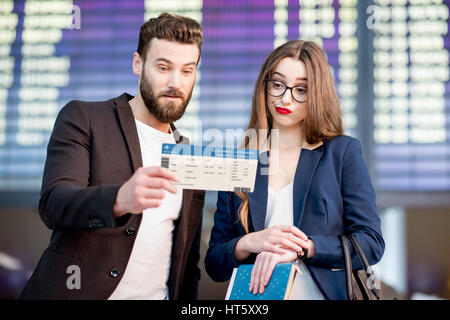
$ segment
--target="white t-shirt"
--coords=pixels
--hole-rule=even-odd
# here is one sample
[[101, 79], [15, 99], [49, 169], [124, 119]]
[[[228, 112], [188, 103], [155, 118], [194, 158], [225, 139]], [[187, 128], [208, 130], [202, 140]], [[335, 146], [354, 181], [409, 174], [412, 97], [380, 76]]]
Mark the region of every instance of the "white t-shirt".
[[[268, 185], [268, 193], [267, 210], [265, 222], [265, 228], [269, 228], [276, 225], [293, 225], [293, 182], [292, 182], [276, 193]], [[324, 300], [324, 297], [317, 286], [308, 269], [304, 263], [301, 260], [298, 265], [302, 273], [295, 285], [293, 289], [292, 298], [294, 300]]]
[[[174, 222], [179, 216], [182, 200], [182, 189], [177, 187], [177, 193], [173, 194], [165, 190], [165, 196], [160, 207], [156, 208], [151, 208], [144, 210], [141, 223], [128, 264], [122, 279], [113, 293], [109, 298], [110, 300], [123, 299], [148, 299], [157, 300], [168, 299], [168, 291], [167, 282], [171, 263], [172, 237]], [[136, 120], [137, 129], [142, 156], [143, 167], [161, 166], [161, 148], [163, 143], [176, 143], [172, 133], [168, 134], [164, 133]]]

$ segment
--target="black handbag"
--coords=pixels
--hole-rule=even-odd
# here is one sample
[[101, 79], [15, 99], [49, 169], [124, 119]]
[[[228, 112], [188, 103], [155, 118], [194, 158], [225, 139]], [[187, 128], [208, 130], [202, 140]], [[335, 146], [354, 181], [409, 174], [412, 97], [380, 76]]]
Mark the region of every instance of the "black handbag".
[[[339, 237], [342, 246], [345, 264], [345, 269], [347, 293], [347, 298], [350, 300], [379, 300], [381, 299], [379, 291], [376, 284], [377, 284], [374, 274], [360, 245], [355, 236], [351, 234], [347, 236], [342, 234]], [[361, 270], [353, 270], [349, 244], [349, 240], [355, 249], [363, 267]]]

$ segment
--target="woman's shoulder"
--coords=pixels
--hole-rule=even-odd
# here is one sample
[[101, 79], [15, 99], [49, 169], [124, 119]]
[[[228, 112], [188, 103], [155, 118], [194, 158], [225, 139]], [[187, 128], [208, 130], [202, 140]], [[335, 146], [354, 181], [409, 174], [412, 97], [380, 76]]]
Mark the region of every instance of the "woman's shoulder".
[[346, 135], [341, 135], [332, 138], [328, 140], [324, 141], [324, 144], [325, 152], [329, 152], [342, 154], [346, 152], [347, 151], [353, 151], [360, 150], [361, 146], [360, 141], [356, 138]]
[[324, 141], [324, 144], [328, 146], [344, 146], [344, 147], [350, 144], [360, 144], [359, 140], [356, 138], [346, 135], [340, 135]]

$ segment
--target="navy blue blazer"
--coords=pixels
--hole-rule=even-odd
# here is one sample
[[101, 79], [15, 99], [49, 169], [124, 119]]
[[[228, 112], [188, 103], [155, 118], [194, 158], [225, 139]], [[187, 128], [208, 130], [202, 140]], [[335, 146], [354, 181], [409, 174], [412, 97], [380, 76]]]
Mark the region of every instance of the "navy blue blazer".
[[[357, 139], [347, 136], [339, 136], [324, 142], [323, 145], [312, 150], [302, 149], [295, 174], [293, 192], [294, 224], [315, 242], [316, 252], [314, 258], [304, 261], [319, 288], [326, 299], [346, 299], [346, 291], [343, 254], [338, 235], [344, 233], [353, 233], [360, 243], [371, 265], [376, 264], [382, 257], [385, 245], [382, 237], [381, 226], [375, 202], [375, 194], [367, 167], [363, 158], [360, 143]], [[227, 281], [231, 276], [233, 269], [244, 263], [253, 263], [257, 254], [252, 254], [246, 261], [237, 262], [233, 254], [234, 248], [239, 239], [246, 234], [238, 216], [241, 200], [234, 192], [219, 192], [209, 246], [205, 259], [205, 269], [214, 281]], [[260, 161], [269, 154], [261, 153], [259, 161], [254, 192], [249, 194], [249, 232], [259, 231], [263, 229], [267, 210], [268, 176], [260, 173], [268, 167], [267, 161]], [[351, 246], [352, 262], [355, 269], [362, 267], [355, 251]]]

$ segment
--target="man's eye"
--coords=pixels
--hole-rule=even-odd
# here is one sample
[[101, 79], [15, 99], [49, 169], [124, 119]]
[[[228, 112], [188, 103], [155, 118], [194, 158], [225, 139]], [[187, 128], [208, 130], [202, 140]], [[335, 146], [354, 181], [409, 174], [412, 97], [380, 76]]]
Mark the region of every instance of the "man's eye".
[[189, 69], [185, 70], [182, 72], [185, 74], [192, 74], [193, 72], [193, 70]]
[[160, 71], [164, 71], [163, 72], [168, 70], [168, 67], [166, 66], [158, 66], [158, 70]]

